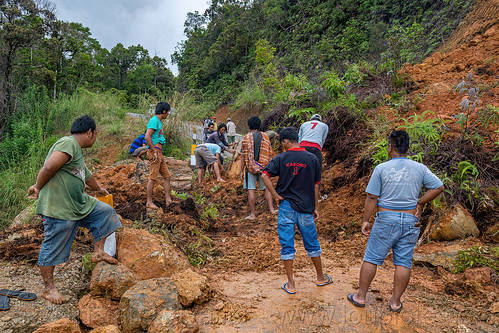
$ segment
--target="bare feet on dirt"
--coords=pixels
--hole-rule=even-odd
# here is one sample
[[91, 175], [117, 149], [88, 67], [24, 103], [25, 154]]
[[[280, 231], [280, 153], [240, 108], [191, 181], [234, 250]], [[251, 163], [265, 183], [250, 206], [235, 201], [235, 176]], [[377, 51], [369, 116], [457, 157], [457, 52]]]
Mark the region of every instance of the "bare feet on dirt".
[[256, 218], [256, 216], [252, 214], [244, 218], [247, 220], [255, 220]]
[[146, 208], [153, 209], [157, 210], [158, 209], [160, 208], [153, 203], [148, 203], [147, 205], [146, 203]]
[[54, 288], [54, 289], [45, 290], [42, 294], [41, 296], [51, 302], [55, 304], [61, 304], [67, 301], [67, 298], [63, 295], [59, 293], [57, 289]]
[[110, 264], [114, 264], [114, 265], [119, 263], [117, 259], [113, 258], [113, 257], [106, 253], [102, 253], [104, 254], [94, 254], [92, 257], [91, 261], [94, 263], [101, 262], [99, 261], [104, 261]]
[[224, 179], [220, 178], [218, 179], [217, 180], [217, 181], [222, 182], [226, 183], [224, 182], [226, 182]]
[[274, 215], [278, 214], [278, 210], [274, 210], [269, 212], [273, 215]]

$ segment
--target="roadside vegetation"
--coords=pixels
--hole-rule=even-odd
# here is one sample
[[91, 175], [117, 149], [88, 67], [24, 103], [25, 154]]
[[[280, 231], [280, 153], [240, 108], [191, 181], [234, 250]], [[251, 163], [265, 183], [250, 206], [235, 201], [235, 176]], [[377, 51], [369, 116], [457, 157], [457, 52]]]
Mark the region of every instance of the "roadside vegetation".
[[[261, 110], [264, 130], [287, 126], [297, 126], [317, 112], [331, 128], [325, 144], [328, 165], [342, 162], [353, 171], [343, 179], [357, 179], [369, 174], [374, 166], [388, 160], [386, 136], [391, 129], [404, 128], [411, 134], [412, 142], [410, 158], [428, 165], [445, 182], [446, 191], [434, 205], [452, 205], [459, 201], [470, 211], [482, 230], [494, 221], [499, 188], [497, 171], [499, 110], [485, 94], [489, 88], [472, 72], [452, 89], [456, 99], [456, 124], [451, 124], [431, 112], [416, 112], [417, 99], [409, 97], [413, 87], [410, 79], [399, 71], [405, 62], [416, 63], [433, 53], [471, 8], [471, 0], [426, 2], [412, 1], [286, 1], [276, 0], [238, 1], [212, 1], [206, 13], [189, 13], [184, 25], [187, 40], [181, 43], [171, 60], [180, 70], [177, 78], [166, 68], [167, 60], [152, 56], [140, 45], [127, 47], [118, 44], [110, 50], [102, 48], [82, 24], [58, 21], [49, 3], [12, 0], [1, 6], [0, 35], [2, 53], [11, 55], [1, 63], [0, 96], [0, 192], [0, 228], [8, 225], [16, 214], [28, 204], [25, 193], [34, 180], [50, 145], [65, 133], [75, 116], [87, 113], [95, 117], [105, 134], [118, 136], [128, 131], [125, 114], [131, 112], [143, 114], [159, 100], [168, 100], [174, 109], [164, 129], [168, 142], [166, 155], [184, 159], [191, 143], [182, 134], [182, 124], [188, 121], [198, 121], [224, 105], [232, 112], [252, 109]], [[208, 220], [217, 214], [207, 209], [203, 215]], [[458, 124], [458, 135], [449, 135]], [[135, 128], [135, 134], [139, 134], [145, 128]], [[127, 158], [124, 148], [120, 157]]]

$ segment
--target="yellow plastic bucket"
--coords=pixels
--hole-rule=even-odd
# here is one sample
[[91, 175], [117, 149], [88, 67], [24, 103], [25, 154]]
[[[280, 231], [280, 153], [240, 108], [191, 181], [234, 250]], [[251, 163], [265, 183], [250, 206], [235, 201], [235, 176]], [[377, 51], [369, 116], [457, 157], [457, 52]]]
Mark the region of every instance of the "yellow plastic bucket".
[[96, 197], [99, 201], [103, 202], [113, 207], [113, 198], [112, 194], [111, 194], [104, 196], [100, 197]]

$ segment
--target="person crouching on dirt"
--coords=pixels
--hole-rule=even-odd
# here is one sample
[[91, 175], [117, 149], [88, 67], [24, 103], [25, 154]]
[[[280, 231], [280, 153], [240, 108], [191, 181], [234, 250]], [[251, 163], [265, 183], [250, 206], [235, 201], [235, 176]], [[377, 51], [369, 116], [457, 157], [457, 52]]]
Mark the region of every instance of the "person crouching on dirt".
[[248, 119], [248, 126], [250, 130], [241, 142], [241, 178], [243, 181], [243, 188], [248, 190], [248, 202], [250, 210], [250, 215], [245, 218], [251, 220], [256, 219], [255, 198], [255, 194], [257, 183], [260, 191], [264, 190], [264, 195], [269, 207], [270, 212], [274, 214], [278, 212], [274, 208], [271, 194], [263, 182], [262, 177], [262, 172], [271, 159], [272, 154], [270, 141], [266, 133], [260, 132], [261, 121], [258, 116], [253, 116]]
[[221, 147], [219, 145], [210, 143], [203, 143], [205, 144], [200, 144], [195, 148], [194, 153], [195, 158], [196, 162], [196, 167], [198, 170], [198, 183], [201, 184], [205, 173], [203, 162], [207, 162], [206, 163], [208, 167], [213, 165], [215, 172], [216, 177], [218, 182], [225, 182], [221, 177], [220, 168], [221, 170], [221, 163], [219, 157], [221, 151]]
[[322, 163], [323, 159], [322, 152], [322, 148], [326, 139], [329, 129], [327, 124], [321, 122], [322, 117], [318, 114], [314, 114], [309, 122], [306, 122], [301, 125], [299, 131], [299, 145], [315, 155], [318, 159], [321, 170], [322, 170]]
[[[357, 293], [348, 294], [347, 299], [357, 307], [365, 307], [367, 290], [376, 274], [378, 264], [382, 265], [387, 254], [392, 249], [395, 268], [393, 293], [389, 303], [389, 310], [393, 312], [400, 312], [403, 306], [400, 299], [409, 282], [414, 248], [418, 239], [420, 228], [419, 218], [425, 205], [437, 197], [444, 189], [443, 183], [424, 165], [406, 158], [409, 147], [409, 135], [404, 130], [390, 132], [388, 140], [388, 153], [391, 160], [378, 165], [374, 170], [372, 174], [366, 190], [367, 194], [362, 221], [362, 233], [369, 236], [360, 272], [359, 289]], [[429, 190], [418, 200], [419, 194], [423, 184]], [[375, 210], [378, 205], [374, 226], [369, 221], [372, 214]]]
[[38, 174], [35, 185], [31, 186], [28, 191], [28, 199], [38, 199], [35, 213], [41, 215], [44, 228], [44, 238], [41, 246], [38, 263], [45, 289], [41, 296], [53, 303], [60, 304], [67, 300], [66, 296], [61, 295], [53, 283], [53, 274], [55, 266], [63, 263], [68, 260], [76, 231], [79, 226], [89, 229], [94, 237], [94, 251], [91, 262], [105, 261], [111, 264], [118, 264], [117, 260], [103, 251], [106, 238], [121, 226], [118, 216], [112, 207], [85, 193], [85, 184], [101, 195], [108, 195], [107, 190], [103, 189], [85, 165], [82, 148], [91, 148], [96, 140], [97, 134], [95, 120], [86, 115], [75, 120], [71, 128], [71, 136], [66, 136], [58, 140], [49, 150], [44, 165]]
[[170, 110], [170, 105], [166, 102], [159, 102], [156, 107], [155, 113], [156, 115], [149, 120], [147, 127], [145, 138], [149, 149], [147, 154], [150, 162], [150, 173], [147, 188], [147, 199], [146, 208], [157, 209], [159, 208], [153, 203], [153, 196], [154, 186], [159, 173], [164, 179], [164, 186], [165, 202], [167, 206], [171, 201], [170, 173], [163, 155], [163, 146], [166, 141], [165, 137], [163, 136], [162, 123], [161, 121], [167, 118]]
[[[293, 261], [295, 257], [294, 239], [295, 231], [295, 225], [297, 225], [303, 240], [304, 247], [312, 261], [316, 271], [316, 286], [323, 286], [333, 283], [333, 278], [323, 273], [321, 258], [322, 251], [318, 239], [314, 219], [319, 217], [317, 204], [319, 185], [321, 178], [321, 174], [318, 160], [314, 155], [299, 147], [297, 130], [291, 127], [286, 127], [280, 133], [279, 140], [285, 151], [271, 160], [263, 172], [262, 179], [272, 195], [277, 201], [281, 201], [277, 221], [277, 227], [281, 249], [281, 255], [288, 280], [280, 287], [289, 294], [296, 294], [296, 288], [293, 273]], [[280, 177], [274, 190], [274, 188], [270, 178], [276, 176]]]
[[131, 156], [136, 158], [138, 162], [142, 162], [142, 160], [140, 156], [147, 153], [148, 147], [147, 149], [147, 144], [145, 140], [145, 133], [144, 133], [140, 135], [132, 142], [129, 152]]

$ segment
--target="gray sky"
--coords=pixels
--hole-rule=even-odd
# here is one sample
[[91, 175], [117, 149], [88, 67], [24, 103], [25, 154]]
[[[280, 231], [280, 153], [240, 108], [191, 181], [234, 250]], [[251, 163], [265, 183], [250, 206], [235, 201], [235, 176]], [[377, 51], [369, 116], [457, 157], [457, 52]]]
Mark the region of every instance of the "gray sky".
[[64, 21], [79, 22], [84, 26], [89, 27], [93, 38], [97, 39], [101, 45], [109, 50], [118, 43], [122, 43], [126, 47], [139, 44], [148, 50], [151, 57], [155, 55], [166, 59], [170, 68], [176, 76], [177, 72], [176, 66], [171, 65], [171, 57], [178, 42], [187, 39], [183, 33], [185, 20], [187, 13], [197, 11], [202, 14], [208, 8], [208, 0], [83, 0], [49, 0], [56, 5], [57, 18]]

